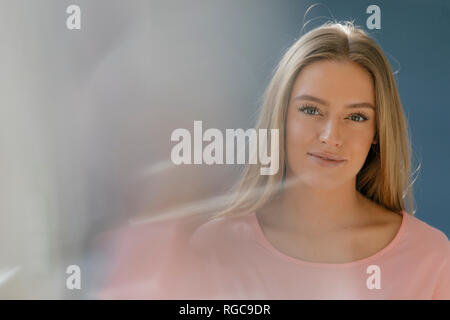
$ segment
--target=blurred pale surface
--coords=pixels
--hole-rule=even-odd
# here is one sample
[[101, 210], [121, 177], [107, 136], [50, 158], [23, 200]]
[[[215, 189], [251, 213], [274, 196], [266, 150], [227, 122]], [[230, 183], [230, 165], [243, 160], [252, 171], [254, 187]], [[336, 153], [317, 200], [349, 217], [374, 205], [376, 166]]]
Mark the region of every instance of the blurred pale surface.
[[[171, 134], [176, 127], [192, 130], [194, 120], [202, 120], [205, 128], [248, 128], [253, 126], [259, 100], [273, 67], [282, 51], [298, 33], [304, 4], [289, 1], [282, 5], [272, 2], [195, 1], [191, 2], [141, 1], [102, 0], [96, 1], [81, 0], [76, 3], [81, 9], [81, 30], [67, 30], [65, 22], [67, 17], [66, 8], [73, 2], [49, 0], [38, 1], [2, 0], [0, 4], [0, 34], [2, 38], [0, 88], [1, 159], [0, 164], [0, 298], [91, 298], [109, 270], [107, 253], [95, 246], [104, 235], [128, 225], [128, 220], [138, 217], [142, 219], [175, 210], [181, 214], [192, 214], [206, 209], [201, 203], [223, 194], [235, 179], [235, 165], [212, 165], [175, 166], [170, 162]], [[81, 268], [81, 290], [66, 289], [66, 268], [75, 264]], [[288, 16], [294, 7], [298, 14]]]

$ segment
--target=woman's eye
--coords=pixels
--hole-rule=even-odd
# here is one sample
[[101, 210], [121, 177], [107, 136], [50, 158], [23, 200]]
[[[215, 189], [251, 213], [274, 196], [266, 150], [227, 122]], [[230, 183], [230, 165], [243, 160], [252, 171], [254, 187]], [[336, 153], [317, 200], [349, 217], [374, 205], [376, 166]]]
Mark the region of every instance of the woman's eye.
[[[308, 115], [320, 115], [320, 114], [317, 108], [313, 106], [302, 106], [304, 107], [300, 107], [299, 110], [300, 111]], [[369, 118], [365, 115], [361, 113], [357, 113], [349, 116], [348, 119], [349, 119], [355, 122], [364, 122], [368, 120]]]
[[368, 120], [368, 118], [361, 114], [354, 114], [356, 115], [351, 115], [349, 118], [354, 121], [357, 122], [363, 122]]
[[316, 115], [319, 114], [317, 108], [313, 107], [306, 106], [304, 107], [299, 108], [300, 111], [306, 114], [312, 115]]

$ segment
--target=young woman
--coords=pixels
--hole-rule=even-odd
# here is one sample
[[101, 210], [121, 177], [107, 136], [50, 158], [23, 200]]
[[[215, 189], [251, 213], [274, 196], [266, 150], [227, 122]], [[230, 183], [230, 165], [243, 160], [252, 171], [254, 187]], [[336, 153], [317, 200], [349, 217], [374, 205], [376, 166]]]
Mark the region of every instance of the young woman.
[[191, 291], [190, 298], [226, 299], [450, 299], [450, 248], [447, 236], [414, 216], [410, 162], [411, 153], [407, 125], [392, 71], [381, 49], [365, 32], [351, 24], [328, 23], [305, 34], [287, 51], [279, 64], [265, 93], [257, 129], [279, 129], [280, 170], [274, 175], [260, 175], [260, 165], [247, 165], [235, 190], [229, 207], [198, 228], [191, 239], [190, 245], [199, 257], [202, 280], [196, 291]]
[[303, 35], [285, 54], [278, 66], [266, 91], [257, 129], [279, 129], [279, 172], [274, 175], [260, 175], [261, 165], [247, 165], [226, 209], [198, 227], [193, 234], [181, 237], [177, 229], [154, 225], [151, 229], [133, 230], [133, 239], [121, 246], [124, 255], [117, 259], [123, 266], [114, 267], [113, 275], [101, 297], [107, 298], [196, 299], [450, 299], [450, 245], [445, 234], [415, 217], [413, 205], [410, 157], [411, 153], [406, 122], [391, 69], [380, 47], [361, 30], [348, 24], [326, 24]]

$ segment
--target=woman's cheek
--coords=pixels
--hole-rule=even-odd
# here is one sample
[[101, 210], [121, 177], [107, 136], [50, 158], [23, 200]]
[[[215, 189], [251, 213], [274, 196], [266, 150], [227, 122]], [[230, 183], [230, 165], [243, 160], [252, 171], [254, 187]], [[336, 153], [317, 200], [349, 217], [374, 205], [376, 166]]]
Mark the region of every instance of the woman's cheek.
[[308, 126], [300, 123], [299, 121], [295, 123], [291, 123], [287, 126], [286, 139], [286, 151], [288, 156], [288, 160], [292, 163], [298, 163], [301, 159], [302, 155], [307, 152], [307, 141], [311, 141], [312, 128], [308, 128]]
[[311, 136], [315, 133], [315, 128], [311, 121], [306, 121], [300, 118], [296, 118], [291, 121], [287, 124], [287, 140], [295, 141], [298, 145], [300, 142], [305, 141], [311, 140]]

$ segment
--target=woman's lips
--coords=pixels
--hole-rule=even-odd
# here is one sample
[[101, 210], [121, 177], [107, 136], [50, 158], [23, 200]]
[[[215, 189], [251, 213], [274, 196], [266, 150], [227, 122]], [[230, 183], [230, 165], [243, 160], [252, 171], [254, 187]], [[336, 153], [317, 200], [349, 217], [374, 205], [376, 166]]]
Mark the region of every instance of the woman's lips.
[[312, 154], [308, 153], [309, 158], [316, 163], [324, 167], [336, 167], [341, 165], [347, 160], [327, 160]]

